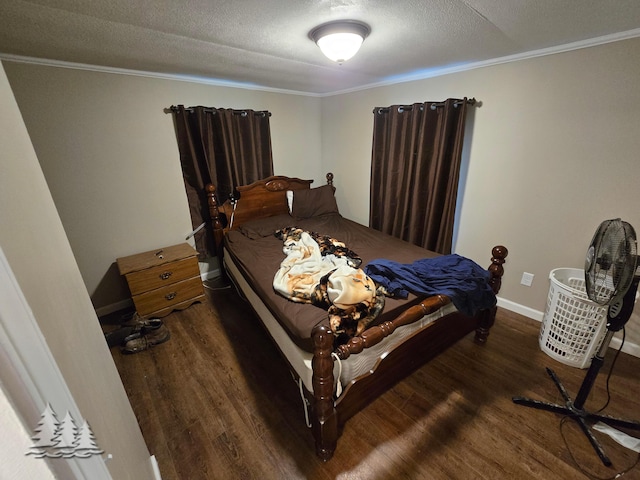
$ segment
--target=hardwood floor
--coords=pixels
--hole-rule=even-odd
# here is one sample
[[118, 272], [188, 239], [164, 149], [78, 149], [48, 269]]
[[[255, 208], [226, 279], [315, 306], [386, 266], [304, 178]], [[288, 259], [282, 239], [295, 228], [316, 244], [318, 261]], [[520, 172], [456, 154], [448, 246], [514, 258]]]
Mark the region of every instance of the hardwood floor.
[[[560, 415], [515, 405], [511, 399], [514, 394], [562, 404], [562, 399], [544, 367], [553, 367], [570, 394], [575, 396], [586, 371], [560, 364], [540, 351], [537, 341], [540, 323], [501, 309], [486, 346], [475, 345], [470, 335], [410, 376], [347, 422], [334, 457], [324, 464], [315, 455], [312, 435], [306, 424], [297, 385], [293, 382], [286, 366], [250, 308], [230, 289], [214, 283], [207, 291], [208, 301], [164, 318], [172, 336], [170, 341], [138, 354], [122, 355], [118, 348], [112, 348], [113, 357], [151, 453], [156, 456], [163, 480], [210, 479], [493, 479], [560, 479], [611, 478], [637, 461], [639, 455], [616, 444], [604, 434], [595, 433], [614, 463], [612, 468], [604, 467], [573, 420], [562, 426], [570, 451], [563, 440]], [[640, 418], [640, 359], [621, 353], [609, 385], [613, 397], [605, 413], [616, 416]], [[587, 410], [596, 410], [606, 402], [605, 379], [614, 351], [610, 354], [586, 405]], [[640, 479], [640, 465], [624, 475], [624, 479]]]

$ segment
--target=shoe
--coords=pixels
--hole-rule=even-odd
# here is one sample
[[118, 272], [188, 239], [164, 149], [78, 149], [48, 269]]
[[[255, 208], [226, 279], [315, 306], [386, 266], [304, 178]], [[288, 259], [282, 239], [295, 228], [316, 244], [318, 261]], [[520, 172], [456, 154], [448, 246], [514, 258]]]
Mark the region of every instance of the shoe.
[[116, 346], [121, 346], [125, 343], [125, 339], [131, 335], [132, 335], [134, 328], [132, 327], [120, 327], [115, 330], [105, 333], [105, 338], [107, 342], [109, 348]]
[[120, 325], [122, 327], [133, 327], [136, 331], [143, 327], [152, 327], [157, 326], [163, 322], [160, 318], [148, 318], [142, 317], [136, 312], [134, 312], [133, 316], [128, 320]]
[[139, 323], [145, 320], [136, 312], [138, 311], [134, 311], [131, 317], [126, 321], [119, 324], [123, 327], [133, 327], [137, 325]]
[[126, 335], [123, 341], [125, 344], [129, 341], [139, 337], [145, 335], [158, 329], [163, 325], [163, 321], [159, 318], [150, 318], [148, 319], [141, 319], [135, 324], [131, 327], [122, 327], [125, 328], [129, 328], [131, 329], [128, 335]]
[[125, 342], [122, 352], [126, 354], [130, 354], [137, 353], [150, 348], [154, 346], [165, 342], [170, 339], [170, 333], [165, 325], [161, 325], [152, 331], [148, 331], [142, 334], [137, 334], [131, 335], [132, 338]]
[[162, 325], [162, 320], [159, 318], [150, 318], [148, 319], [140, 317], [135, 311], [133, 316], [128, 320], [120, 325], [120, 327], [105, 334], [105, 339], [109, 347], [122, 346], [128, 341], [137, 338], [146, 333], [154, 330], [158, 328]]

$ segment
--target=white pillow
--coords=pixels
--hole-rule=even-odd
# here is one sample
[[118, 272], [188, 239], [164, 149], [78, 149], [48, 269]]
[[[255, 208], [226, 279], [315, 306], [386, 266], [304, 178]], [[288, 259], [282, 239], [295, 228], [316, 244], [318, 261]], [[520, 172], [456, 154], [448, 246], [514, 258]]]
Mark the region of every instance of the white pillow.
[[294, 193], [292, 190], [288, 190], [286, 193], [287, 200], [289, 212], [291, 215], [292, 211], [293, 201]]

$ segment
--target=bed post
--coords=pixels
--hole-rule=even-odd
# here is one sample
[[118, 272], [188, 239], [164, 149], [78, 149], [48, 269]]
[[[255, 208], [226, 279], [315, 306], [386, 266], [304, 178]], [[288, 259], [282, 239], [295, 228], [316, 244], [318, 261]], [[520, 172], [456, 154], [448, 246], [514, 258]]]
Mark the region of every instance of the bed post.
[[334, 386], [333, 368], [334, 364], [332, 356], [334, 337], [329, 327], [322, 325], [318, 325], [313, 329], [312, 334], [314, 353], [312, 361], [312, 382], [313, 388], [312, 423], [313, 434], [315, 439], [317, 456], [324, 461], [330, 460], [335, 450], [338, 436], [337, 414], [333, 398]]
[[224, 236], [224, 232], [220, 217], [217, 199], [215, 193], [217, 188], [212, 184], [207, 184], [205, 188], [209, 208], [209, 212], [212, 223], [212, 228], [216, 250], [216, 254], [219, 255]]
[[[503, 265], [508, 254], [507, 248], [503, 246], [495, 246], [492, 250], [491, 266], [488, 269], [490, 276], [489, 284], [496, 295], [498, 294], [501, 286], [501, 281], [504, 271]], [[494, 325], [497, 309], [496, 305], [490, 309], [479, 312], [480, 316], [474, 339], [476, 343], [482, 344], [486, 343], [490, 329]]]

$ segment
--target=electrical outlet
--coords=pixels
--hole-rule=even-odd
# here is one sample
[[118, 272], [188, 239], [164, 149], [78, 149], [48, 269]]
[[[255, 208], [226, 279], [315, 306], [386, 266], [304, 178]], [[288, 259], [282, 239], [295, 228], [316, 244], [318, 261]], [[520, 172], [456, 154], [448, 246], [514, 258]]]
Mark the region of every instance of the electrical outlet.
[[521, 284], [525, 286], [531, 286], [534, 278], [534, 274], [526, 272], [524, 272], [521, 279]]

